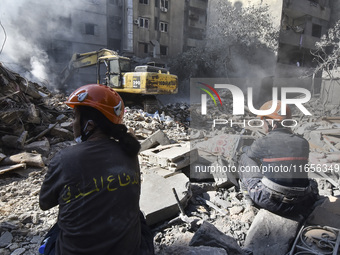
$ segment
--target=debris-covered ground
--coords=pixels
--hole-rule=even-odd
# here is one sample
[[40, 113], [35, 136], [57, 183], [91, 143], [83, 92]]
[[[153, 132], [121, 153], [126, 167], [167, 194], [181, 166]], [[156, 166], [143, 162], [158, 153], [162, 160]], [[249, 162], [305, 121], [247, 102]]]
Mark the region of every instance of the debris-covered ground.
[[[253, 254], [286, 254], [292, 249], [295, 238], [304, 221], [298, 217], [294, 219], [286, 219], [254, 207], [246, 201], [242, 193], [224, 177], [207, 174], [197, 174], [189, 167], [198, 162], [213, 164], [223, 156], [227, 162], [231, 162], [235, 150], [234, 146], [241, 129], [226, 126], [213, 129], [208, 125], [208, 118], [199, 123], [191, 123], [200, 110], [184, 103], [167, 104], [158, 112], [150, 114], [138, 109], [126, 108], [125, 123], [141, 142], [140, 160], [145, 188], [141, 203], [148, 199], [147, 194], [148, 180], [155, 178], [169, 183], [167, 197], [163, 197], [165, 205], [161, 208], [155, 209], [156, 200], [145, 206], [146, 215], [153, 231], [156, 254]], [[42, 238], [57, 219], [57, 207], [47, 211], [40, 210], [38, 200], [40, 188], [50, 160], [57, 151], [73, 144], [71, 111], [62, 103], [65, 99], [65, 95], [50, 92], [45, 88], [30, 82], [0, 65], [0, 229], [0, 254], [8, 255], [37, 254]], [[300, 119], [300, 125], [293, 130], [302, 135], [309, 141], [311, 149], [310, 164], [322, 164], [335, 171], [323, 171], [319, 173], [311, 173], [311, 177], [317, 179], [321, 196], [319, 203], [323, 213], [330, 211], [326, 216], [317, 210], [310, 222], [322, 224], [318, 219], [332, 218], [332, 213], [340, 218], [339, 194], [339, 181], [340, 143], [340, 125], [338, 116], [340, 111], [339, 107], [325, 111], [317, 96], [308, 104], [314, 113], [313, 118], [294, 117]], [[242, 137], [251, 140], [263, 135], [259, 129], [248, 128]], [[338, 234], [339, 220], [333, 220], [332, 233]], [[176, 186], [179, 202], [171, 189]], [[325, 204], [328, 200], [332, 202], [333, 211]], [[225, 108], [225, 118], [231, 117]]]

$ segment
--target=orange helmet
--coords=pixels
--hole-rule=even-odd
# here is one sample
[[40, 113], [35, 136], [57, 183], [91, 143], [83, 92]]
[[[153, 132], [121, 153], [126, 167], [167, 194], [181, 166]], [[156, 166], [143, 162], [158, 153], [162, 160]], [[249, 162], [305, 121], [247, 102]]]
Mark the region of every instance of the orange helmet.
[[[290, 119], [291, 117], [291, 110], [289, 106], [287, 104], [286, 107], [286, 115], [281, 115], [281, 101], [279, 100], [277, 100], [277, 105], [273, 113], [266, 115], [259, 115], [258, 117], [262, 118], [261, 119], [265, 118], [276, 119], [281, 121], [285, 119]], [[272, 101], [268, 101], [261, 106], [260, 110], [269, 110], [272, 106], [273, 102]]]
[[98, 110], [106, 116], [112, 123], [117, 124], [121, 124], [123, 120], [124, 110], [124, 104], [122, 99], [118, 93], [109, 87], [104, 85], [98, 84], [90, 84], [81, 87], [77, 89], [71, 93], [68, 99], [65, 103], [69, 106], [73, 108], [78, 105], [89, 106], [94, 108]]

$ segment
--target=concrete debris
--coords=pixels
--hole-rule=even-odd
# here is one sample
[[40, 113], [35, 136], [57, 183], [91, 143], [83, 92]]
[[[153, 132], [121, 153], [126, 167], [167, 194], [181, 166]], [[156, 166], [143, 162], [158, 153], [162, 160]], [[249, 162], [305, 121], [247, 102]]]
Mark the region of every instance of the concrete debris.
[[185, 175], [181, 173], [171, 176], [167, 178], [164, 178], [156, 174], [150, 173], [152, 174], [143, 174], [142, 179], [142, 186], [140, 202], [141, 209], [144, 213], [146, 218], [147, 224], [152, 225], [166, 220], [176, 216], [179, 212], [179, 208], [175, 197], [173, 193], [172, 189], [175, 188], [177, 194], [180, 202], [183, 206], [187, 204], [188, 201], [191, 196], [190, 184], [189, 180]]
[[196, 149], [191, 149], [189, 143], [185, 143], [183, 144], [176, 144], [160, 146], [156, 147], [156, 148], [143, 151], [140, 153], [143, 162], [147, 162], [151, 166], [159, 166], [167, 169], [171, 171], [175, 171], [183, 168], [189, 165], [191, 161], [195, 161], [198, 157], [198, 153]]
[[[201, 115], [199, 106], [177, 103], [165, 105], [159, 112], [148, 113], [138, 109], [125, 107], [124, 123], [141, 143], [142, 148], [139, 156], [143, 180], [142, 184], [141, 207], [154, 234], [154, 243], [157, 254], [286, 254], [290, 249], [300, 226], [300, 221], [281, 217], [247, 204], [244, 194], [235, 186], [232, 176], [208, 171], [201, 166], [219, 166], [231, 167], [235, 166], [239, 146], [251, 144], [253, 140], [264, 135], [259, 128], [224, 125], [212, 126], [212, 120], [217, 118], [242, 123], [242, 117], [232, 115], [232, 98], [230, 93], [224, 92], [219, 94], [224, 102], [223, 107], [210, 107], [209, 115]], [[57, 219], [57, 207], [47, 211], [40, 211], [38, 200], [40, 188], [50, 160], [62, 148], [74, 145], [72, 130], [72, 110], [64, 104], [65, 95], [56, 91], [52, 92], [36, 83], [31, 82], [8, 70], [0, 64], [0, 249], [0, 254], [36, 254], [39, 247], [40, 241]], [[340, 117], [333, 117], [340, 112], [339, 107], [328, 108], [317, 98], [312, 98], [306, 107], [313, 110], [313, 117], [300, 116], [298, 112], [293, 111], [294, 119], [299, 119], [299, 124], [292, 130], [306, 138], [310, 144], [310, 164], [320, 164], [328, 168], [321, 173], [310, 173], [310, 177], [317, 179], [321, 200], [306, 223], [340, 228], [339, 215], [340, 177], [339, 173], [340, 151]], [[256, 118], [246, 109], [245, 120]], [[174, 187], [178, 198], [177, 202], [173, 191]]]
[[297, 233], [301, 222], [303, 221], [303, 218], [291, 219], [285, 218], [272, 213], [266, 210], [261, 209], [255, 218], [247, 234], [244, 246], [247, 249], [253, 251], [253, 255], [270, 255], [274, 254], [279, 255], [285, 255], [289, 251]]
[[207, 246], [190, 247], [186, 246], [178, 246], [174, 245], [168, 247], [164, 250], [162, 252], [163, 255], [228, 255], [228, 254], [224, 249], [220, 248], [213, 247]]
[[0, 248], [3, 248], [7, 246], [12, 243], [13, 238], [12, 234], [9, 232], [7, 231], [3, 233], [0, 238]]
[[145, 140], [141, 142], [141, 147], [140, 151], [143, 151], [147, 149], [153, 148], [159, 145], [166, 145], [170, 144], [170, 140], [165, 134], [162, 130], [158, 130], [146, 139]]
[[40, 154], [23, 152], [21, 153], [12, 155], [12, 156], [7, 157], [0, 162], [2, 166], [3, 165], [7, 165], [21, 163], [25, 163], [30, 166], [35, 167], [42, 167], [45, 165]]
[[330, 196], [325, 198], [323, 203], [320, 205], [318, 205], [310, 215], [307, 220], [307, 224], [310, 225], [314, 225], [327, 226], [335, 228], [340, 229], [340, 198], [338, 197]]
[[196, 232], [191, 241], [189, 245], [192, 246], [199, 246], [203, 245], [208, 246], [222, 248], [229, 254], [238, 255], [242, 255], [243, 253], [242, 249], [241, 249], [237, 243], [234, 238], [224, 234], [220, 231], [213, 225], [212, 224], [205, 221]]

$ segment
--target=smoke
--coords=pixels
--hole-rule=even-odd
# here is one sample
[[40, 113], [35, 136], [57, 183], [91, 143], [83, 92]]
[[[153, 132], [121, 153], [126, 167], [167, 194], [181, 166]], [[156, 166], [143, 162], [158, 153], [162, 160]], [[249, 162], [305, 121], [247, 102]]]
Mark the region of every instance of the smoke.
[[0, 43], [3, 47], [0, 57], [0, 61], [7, 67], [13, 71], [34, 82], [41, 83], [50, 88], [54, 87], [53, 80], [57, 74], [56, 69], [56, 64], [50, 57], [51, 44], [54, 38], [63, 39], [72, 36], [73, 31], [70, 31], [63, 22], [63, 18], [67, 19], [79, 4], [78, 0], [69, 1], [65, 0], [52, 1], [30, 0], [1, 0], [0, 21], [4, 29], [0, 29]]

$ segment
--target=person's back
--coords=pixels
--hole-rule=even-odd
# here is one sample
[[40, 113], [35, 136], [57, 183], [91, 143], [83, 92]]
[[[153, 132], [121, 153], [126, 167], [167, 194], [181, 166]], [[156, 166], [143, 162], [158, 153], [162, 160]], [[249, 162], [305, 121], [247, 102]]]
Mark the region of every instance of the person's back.
[[[305, 167], [308, 162], [309, 152], [309, 144], [307, 140], [300, 136], [293, 134], [291, 130], [283, 126], [282, 122], [288, 122], [291, 117], [291, 113], [290, 109], [286, 104], [285, 115], [282, 115], [281, 102], [277, 100], [276, 105], [271, 100], [261, 106], [261, 110], [267, 113], [259, 116], [263, 124], [264, 131], [267, 135], [258, 139], [250, 146], [243, 147], [239, 163], [241, 188], [244, 190], [246, 195], [258, 206], [279, 214], [306, 214], [318, 197], [318, 192], [316, 183], [312, 180], [308, 179], [308, 174]], [[255, 169], [255, 171], [241, 171], [245, 169]]]
[[248, 157], [252, 158], [256, 158], [260, 160], [263, 175], [275, 182], [282, 185], [294, 187], [304, 187], [308, 186], [308, 175], [305, 170], [305, 166], [308, 162], [309, 152], [309, 145], [307, 140], [293, 133], [289, 130], [285, 128], [279, 128], [271, 131], [264, 137], [255, 141], [250, 147], [245, 148], [245, 151]]
[[59, 214], [57, 223], [51, 228], [44, 239], [46, 252], [44, 254], [53, 255], [68, 254], [86, 254], [90, 255], [97, 254], [105, 255], [120, 254], [132, 255], [137, 254], [154, 254], [152, 235], [139, 208], [140, 186], [140, 170], [138, 160], [139, 142], [133, 135], [127, 132], [127, 127], [123, 124], [124, 104], [117, 92], [103, 85], [91, 84], [79, 88], [70, 95], [66, 104], [74, 109], [73, 131], [75, 139], [78, 144], [67, 148], [56, 154], [51, 161], [40, 192], [40, 206], [42, 210], [46, 210], [59, 204]]
[[140, 242], [132, 242], [128, 240], [140, 240], [139, 198], [140, 190], [139, 169], [137, 158], [127, 157], [118, 144], [112, 140], [102, 140], [98, 141], [88, 141], [65, 149], [54, 158], [50, 165], [54, 176], [47, 176], [41, 191], [41, 205], [46, 209], [55, 205], [44, 203], [44, 199], [51, 196], [50, 192], [60, 191], [59, 199], [59, 218], [58, 223], [61, 230], [56, 245], [56, 254], [134, 254], [138, 253]]

